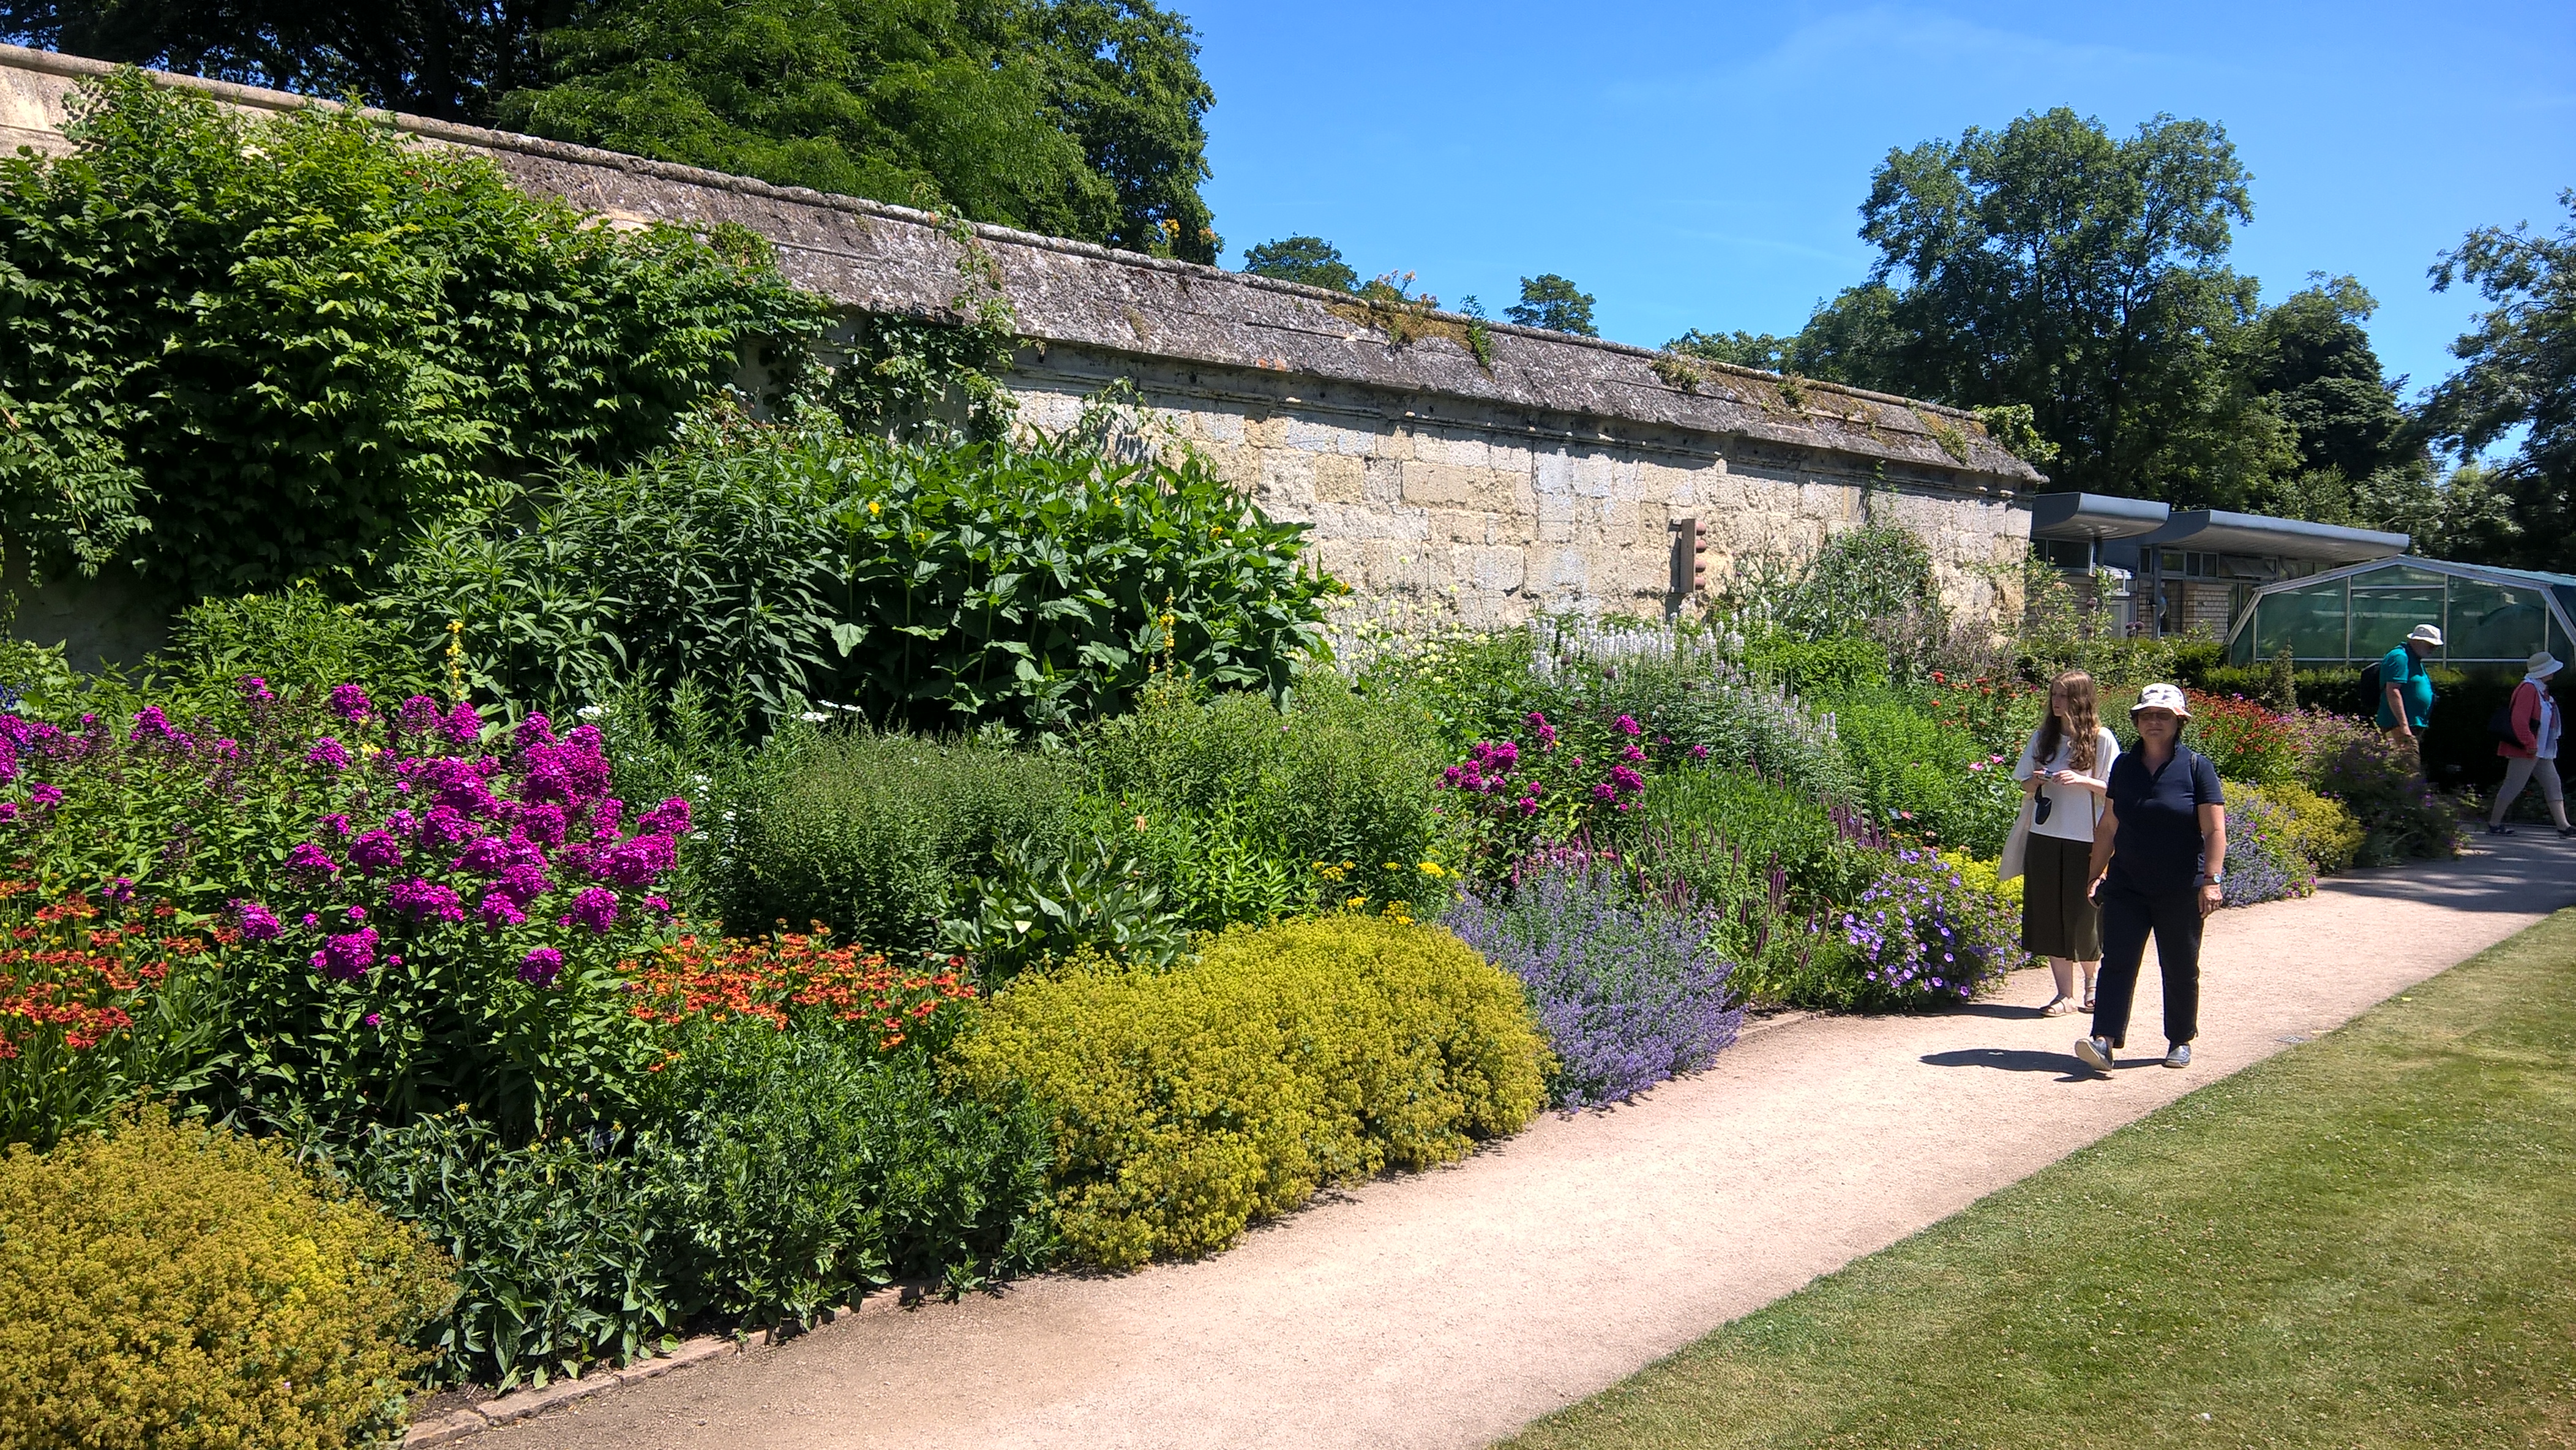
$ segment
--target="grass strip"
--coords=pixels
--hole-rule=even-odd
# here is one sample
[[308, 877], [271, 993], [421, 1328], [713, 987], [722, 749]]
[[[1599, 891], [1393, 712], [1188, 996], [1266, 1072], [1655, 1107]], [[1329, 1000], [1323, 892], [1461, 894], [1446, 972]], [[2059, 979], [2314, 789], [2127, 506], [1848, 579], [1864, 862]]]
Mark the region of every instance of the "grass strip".
[[2576, 985], [2576, 910], [2564, 911], [2331, 1033], [2208, 1086], [1921, 1233], [1810, 1285], [1505, 1442], [1517, 1450], [1686, 1447], [2576, 1446]]

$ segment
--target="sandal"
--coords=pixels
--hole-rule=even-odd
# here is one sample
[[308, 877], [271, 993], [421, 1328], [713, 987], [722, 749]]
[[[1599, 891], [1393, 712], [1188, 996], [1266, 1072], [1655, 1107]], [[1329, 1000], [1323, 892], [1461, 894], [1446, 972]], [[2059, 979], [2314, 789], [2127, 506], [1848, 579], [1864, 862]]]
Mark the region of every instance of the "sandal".
[[2088, 1013], [2095, 1011], [2095, 995], [2093, 991], [2088, 989], [2082, 1001], [2081, 1010]]
[[2055, 996], [2040, 1010], [2043, 1017], [2056, 1017], [2070, 1014], [2077, 1010], [2074, 998], [2066, 995]]

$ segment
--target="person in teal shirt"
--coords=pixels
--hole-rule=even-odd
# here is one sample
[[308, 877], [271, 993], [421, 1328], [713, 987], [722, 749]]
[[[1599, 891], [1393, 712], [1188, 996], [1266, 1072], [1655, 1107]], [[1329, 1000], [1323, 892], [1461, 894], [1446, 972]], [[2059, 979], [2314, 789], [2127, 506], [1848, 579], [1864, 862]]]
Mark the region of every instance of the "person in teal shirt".
[[2443, 643], [2442, 631], [2433, 624], [2416, 625], [2402, 644], [2392, 650], [2380, 661], [2378, 679], [2381, 697], [2377, 715], [2377, 726], [2415, 745], [2418, 732], [2428, 728], [2435, 692], [2423, 656]]

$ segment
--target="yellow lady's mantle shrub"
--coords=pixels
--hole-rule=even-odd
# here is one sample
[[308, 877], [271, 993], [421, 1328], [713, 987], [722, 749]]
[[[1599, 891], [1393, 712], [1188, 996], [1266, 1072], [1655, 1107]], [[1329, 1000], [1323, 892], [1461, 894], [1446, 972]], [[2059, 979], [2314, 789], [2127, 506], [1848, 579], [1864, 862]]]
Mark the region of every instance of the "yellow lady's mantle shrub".
[[1476, 1138], [1515, 1132], [1542, 1106], [1543, 1040], [1528, 1015], [1521, 985], [1444, 930], [1388, 918], [1345, 915], [1231, 930], [1209, 942], [1197, 961], [1163, 974], [1090, 962], [1019, 980], [993, 999], [981, 1028], [959, 1045], [959, 1069], [979, 1093], [1001, 1098], [1023, 1083], [1048, 1105], [1054, 1120], [1059, 1227], [1070, 1251], [1110, 1268], [1219, 1250], [1253, 1219], [1294, 1208], [1324, 1182], [1360, 1179], [1391, 1165], [1420, 1168], [1461, 1158]]
[[122, 1120], [110, 1136], [68, 1137], [46, 1155], [17, 1148], [0, 1157], [0, 1450], [143, 1450], [330, 1450], [399, 1435], [407, 1373], [427, 1357], [400, 1344], [401, 1336], [444, 1307], [452, 1293], [443, 1256], [416, 1232], [355, 1199], [328, 1193], [272, 1143], [172, 1124], [157, 1108]]

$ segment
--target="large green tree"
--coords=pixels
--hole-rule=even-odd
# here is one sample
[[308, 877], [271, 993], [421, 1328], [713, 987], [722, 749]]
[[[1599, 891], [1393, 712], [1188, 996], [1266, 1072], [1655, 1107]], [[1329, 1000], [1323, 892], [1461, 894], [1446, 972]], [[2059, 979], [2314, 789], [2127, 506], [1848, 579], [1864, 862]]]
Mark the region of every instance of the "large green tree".
[[2436, 388], [2426, 414], [2440, 442], [2473, 454], [2518, 436], [2520, 441], [2492, 474], [2492, 483], [2510, 501], [2519, 535], [2508, 547], [2514, 561], [2540, 568], [2576, 572], [2576, 188], [2559, 194], [2571, 217], [2554, 233], [2534, 233], [2527, 225], [2476, 230], [2431, 270], [2436, 291], [2462, 282], [2476, 287], [2492, 306], [2452, 348], [2464, 366]]
[[403, 0], [371, 7], [318, 5], [302, 0], [0, 0], [0, 38], [306, 93], [349, 94], [403, 111], [529, 130], [550, 137], [873, 199], [944, 206], [975, 219], [1210, 262], [1221, 248], [1199, 188], [1208, 175], [1203, 115], [1213, 103], [1186, 20], [1145, 0]]
[[325, 4], [309, 0], [0, 0], [0, 38], [75, 54], [304, 93], [336, 96], [354, 92], [376, 105], [450, 120], [489, 123], [503, 95], [538, 79], [538, 38], [545, 29], [567, 23], [581, 6], [581, 0], [402, 0], [376, 5]]
[[2062, 487], [2222, 504], [2241, 501], [2255, 482], [2289, 462], [2288, 433], [2260, 402], [2236, 355], [2256, 311], [2256, 285], [2225, 265], [2234, 226], [2251, 219], [2250, 179], [2220, 125], [2159, 115], [2124, 138], [2062, 107], [1891, 154], [1875, 172], [1860, 234], [1881, 250], [1871, 278], [1889, 294], [1845, 294], [1861, 345], [1841, 349], [1855, 381], [1972, 406], [2026, 403], [2060, 457], [2053, 474]]
[[1251, 274], [1338, 291], [1357, 292], [1360, 285], [1358, 276], [1332, 244], [1312, 235], [1295, 235], [1247, 248], [1242, 271]]
[[1197, 188], [1207, 174], [1202, 118], [1214, 97], [1196, 68], [1196, 42], [1185, 21], [1139, 0], [606, 0], [544, 38], [552, 84], [507, 98], [503, 119], [540, 135], [873, 199], [946, 206], [978, 220], [1212, 262], [1220, 244]]
[[1599, 336], [1592, 318], [1596, 297], [1583, 292], [1569, 278], [1550, 273], [1520, 279], [1520, 301], [1506, 309], [1506, 319], [1516, 324], [1589, 337]]

